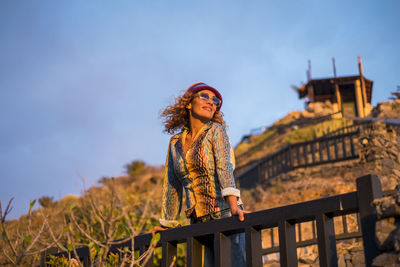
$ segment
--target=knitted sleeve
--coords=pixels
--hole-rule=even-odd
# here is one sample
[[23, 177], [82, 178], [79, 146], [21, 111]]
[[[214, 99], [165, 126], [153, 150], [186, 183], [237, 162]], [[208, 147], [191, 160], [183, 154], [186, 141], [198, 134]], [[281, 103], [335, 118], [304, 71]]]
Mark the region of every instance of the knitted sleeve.
[[214, 158], [215, 158], [216, 170], [221, 188], [222, 196], [232, 195], [240, 197], [240, 191], [236, 187], [235, 181], [233, 173], [235, 166], [234, 152], [232, 147], [225, 127], [219, 124], [216, 124], [214, 135], [213, 146], [215, 155]]
[[171, 150], [171, 141], [170, 143], [166, 160], [165, 167], [164, 177], [163, 184], [163, 191], [161, 217], [159, 221], [162, 227], [172, 228], [180, 225], [177, 220], [176, 220], [181, 210], [182, 204], [182, 199], [183, 189], [182, 185], [175, 175], [174, 172], [173, 160]]

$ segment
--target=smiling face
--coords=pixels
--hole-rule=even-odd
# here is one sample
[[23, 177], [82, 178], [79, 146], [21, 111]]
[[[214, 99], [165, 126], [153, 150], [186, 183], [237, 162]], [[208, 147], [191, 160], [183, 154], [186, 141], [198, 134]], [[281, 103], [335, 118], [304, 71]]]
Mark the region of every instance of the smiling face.
[[207, 100], [204, 99], [199, 97], [199, 94], [196, 94], [196, 95], [188, 105], [187, 107], [190, 111], [190, 116], [194, 118], [198, 119], [204, 122], [206, 122], [212, 119], [216, 111], [217, 107], [212, 101], [212, 97], [215, 97], [215, 93], [209, 90], [203, 90], [198, 93], [206, 93], [209, 95], [209, 99]]

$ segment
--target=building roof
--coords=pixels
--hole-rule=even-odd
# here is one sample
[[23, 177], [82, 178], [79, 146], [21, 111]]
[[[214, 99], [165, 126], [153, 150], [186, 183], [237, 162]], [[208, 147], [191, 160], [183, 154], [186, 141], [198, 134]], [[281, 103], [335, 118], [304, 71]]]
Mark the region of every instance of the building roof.
[[[298, 88], [299, 98], [305, 98], [308, 94], [308, 88], [312, 86], [314, 89], [314, 96], [326, 96], [327, 99], [335, 95], [335, 77], [330, 78], [314, 79], [310, 80], [307, 84], [305, 84]], [[347, 86], [345, 85], [353, 85], [356, 80], [360, 79], [359, 75], [355, 76], [349, 76], [337, 77], [337, 81], [340, 89], [344, 90]], [[367, 97], [367, 102], [371, 104], [373, 81], [370, 80], [364, 77], [365, 82], [365, 86]]]

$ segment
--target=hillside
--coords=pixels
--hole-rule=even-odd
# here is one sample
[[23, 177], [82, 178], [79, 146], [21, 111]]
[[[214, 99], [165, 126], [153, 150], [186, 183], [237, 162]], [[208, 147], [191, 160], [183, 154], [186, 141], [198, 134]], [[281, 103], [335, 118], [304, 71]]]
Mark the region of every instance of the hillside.
[[236, 163], [236, 175], [240, 173], [253, 163], [262, 158], [279, 150], [289, 143], [293, 143], [311, 140], [316, 137], [322, 136], [326, 133], [351, 124], [353, 122], [349, 119], [341, 118], [337, 112], [337, 106], [333, 105], [329, 102], [323, 103], [311, 103], [306, 110], [291, 112], [283, 118], [275, 122], [265, 130], [262, 134], [251, 136], [246, 136], [245, 140], [238, 144], [235, 149]]
[[[380, 177], [384, 190], [393, 189], [400, 181], [400, 138], [395, 131], [387, 130], [384, 123], [378, 122], [374, 124], [374, 128], [363, 133], [355, 143], [355, 149], [361, 155], [358, 159], [330, 164], [298, 169], [278, 176], [259, 185], [252, 190], [243, 192], [243, 198], [252, 210], [264, 209], [312, 199], [320, 197], [352, 191], [355, 189], [355, 179], [366, 174], [375, 174]], [[238, 162], [239, 167], [243, 165], [248, 166], [247, 162], [253, 162], [261, 157], [276, 151], [287, 143], [309, 140], [325, 131], [332, 131], [345, 125], [350, 125], [350, 121], [346, 119], [334, 119], [314, 125], [295, 129], [287, 127], [280, 136], [271, 139], [265, 138], [259, 144], [258, 157], [254, 157], [255, 160], [243, 160]], [[371, 118], [400, 119], [400, 101], [396, 100], [392, 102], [379, 103], [372, 111]], [[254, 141], [272, 134], [268, 133], [275, 130], [271, 129], [259, 136], [254, 136]], [[297, 118], [292, 114], [299, 114], [295, 111], [280, 121], [290, 120], [290, 118]], [[368, 144], [360, 144], [359, 140], [368, 139]], [[296, 123], [300, 123], [298, 118]]]
[[[384, 190], [394, 189], [400, 182], [400, 134], [392, 129], [387, 129], [384, 122], [376, 122], [372, 128], [361, 134], [355, 144], [355, 149], [361, 158], [346, 161], [298, 169], [280, 175], [271, 179], [265, 180], [254, 188], [249, 190], [242, 190], [242, 197], [249, 210], [261, 210], [319, 198], [331, 195], [346, 193], [356, 190], [356, 178], [369, 174], [376, 174], [380, 179]], [[351, 239], [338, 244], [339, 266], [363, 266], [362, 243], [358, 240]], [[371, 118], [400, 119], [400, 101], [379, 103], [371, 112]], [[299, 266], [319, 266], [317, 245], [298, 249]], [[309, 127], [299, 128], [294, 130], [288, 129], [285, 136], [280, 136], [283, 140], [297, 131], [310, 132], [303, 140], [310, 139], [313, 131], [318, 133], [323, 125], [329, 125], [333, 131], [335, 125], [341, 125], [340, 120], [333, 120]], [[279, 253], [269, 255], [264, 258], [265, 266], [279, 266]], [[304, 239], [312, 238], [312, 230], [311, 225], [306, 223], [302, 228]], [[348, 215], [347, 224], [352, 231], [356, 231], [357, 227], [356, 217]], [[335, 232], [343, 232], [341, 221], [335, 220]], [[267, 235], [263, 237], [265, 244], [270, 244], [271, 240]], [[265, 145], [262, 150], [268, 151], [271, 146]], [[271, 152], [278, 150], [280, 146], [275, 146]], [[343, 125], [347, 124], [348, 120], [342, 121]], [[275, 140], [268, 140], [271, 144]], [[264, 137], [269, 135], [265, 132]], [[287, 117], [292, 117], [290, 113]]]
[[[81, 197], [67, 196], [59, 201], [53, 202], [51, 198], [45, 196], [39, 199], [40, 207], [23, 216], [18, 220], [8, 221], [6, 203], [1, 203], [1, 229], [3, 233], [0, 243], [0, 247], [3, 251], [0, 257], [0, 264], [30, 266], [38, 263], [41, 259], [38, 253], [54, 246], [60, 251], [72, 251], [82, 245], [89, 245], [92, 255], [98, 255], [104, 263], [107, 259], [107, 246], [114, 240], [147, 232], [156, 224], [160, 209], [163, 171], [162, 166], [148, 166], [142, 162], [135, 161], [128, 164], [126, 177], [103, 177], [97, 186], [87, 189]], [[242, 196], [246, 209], [254, 211], [351, 191], [355, 190], [355, 179], [366, 174], [377, 174], [380, 178], [384, 189], [393, 189], [400, 181], [400, 138], [395, 131], [386, 128], [384, 123], [376, 122], [373, 128], [363, 133], [358, 140], [368, 140], [354, 143], [361, 158], [332, 164], [298, 169], [261, 182], [252, 189], [242, 191]], [[249, 136], [235, 148], [237, 167], [236, 174], [242, 172], [250, 165], [269, 154], [277, 151], [289, 143], [306, 141], [351, 124], [351, 120], [328, 115], [337, 111], [334, 105], [327, 102], [310, 105], [308, 109], [300, 112], [292, 112], [269, 127], [259, 135]], [[378, 104], [371, 112], [371, 118], [400, 118], [400, 100]], [[187, 219], [180, 217], [182, 225], [188, 223]], [[35, 203], [30, 203], [33, 208]]]

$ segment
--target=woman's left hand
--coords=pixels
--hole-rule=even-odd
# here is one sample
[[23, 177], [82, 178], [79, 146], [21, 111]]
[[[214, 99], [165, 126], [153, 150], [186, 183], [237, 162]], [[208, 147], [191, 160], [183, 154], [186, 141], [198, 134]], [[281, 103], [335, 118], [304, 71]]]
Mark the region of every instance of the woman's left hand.
[[238, 215], [238, 217], [240, 221], [244, 221], [244, 214], [247, 214], [252, 212], [250, 211], [243, 210], [239, 208], [236, 209], [232, 211], [231, 210], [232, 215]]
[[157, 231], [158, 232], [163, 231], [168, 229], [169, 228], [165, 228], [161, 226], [154, 226], [154, 227], [151, 232], [152, 234], [153, 237]]

